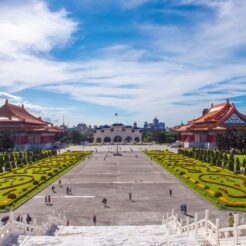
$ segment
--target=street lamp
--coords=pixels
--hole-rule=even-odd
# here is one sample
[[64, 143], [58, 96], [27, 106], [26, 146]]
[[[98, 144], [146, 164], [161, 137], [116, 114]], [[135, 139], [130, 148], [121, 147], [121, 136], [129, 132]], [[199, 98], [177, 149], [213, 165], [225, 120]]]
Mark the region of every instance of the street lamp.
[[119, 142], [119, 138], [118, 129], [119, 131], [118, 126], [118, 113], [115, 113], [116, 119], [117, 119], [116, 122], [117, 122], [116, 127], [116, 135], [117, 133], [116, 138], [117, 144], [116, 153], [113, 155], [117, 156], [121, 156], [121, 154], [119, 152], [119, 145], [118, 147]]

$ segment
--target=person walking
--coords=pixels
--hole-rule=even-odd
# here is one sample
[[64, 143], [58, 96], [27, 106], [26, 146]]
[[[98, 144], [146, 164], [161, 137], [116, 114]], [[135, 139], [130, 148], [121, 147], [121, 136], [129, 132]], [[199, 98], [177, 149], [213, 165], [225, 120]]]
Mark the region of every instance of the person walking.
[[32, 219], [30, 215], [28, 214], [30, 213], [27, 213], [26, 220], [27, 224], [30, 224], [30, 222]]
[[95, 227], [96, 225], [96, 215], [94, 213], [93, 218], [93, 223]]
[[[232, 213], [229, 213], [228, 217], [227, 218], [227, 222], [228, 220], [229, 227], [233, 227], [234, 225], [234, 217]], [[232, 232], [230, 230], [230, 236], [233, 236]]]
[[172, 197], [172, 189], [169, 190], [170, 197]]
[[48, 202], [49, 206], [51, 202], [51, 197], [52, 196], [48, 195]]
[[70, 223], [68, 219], [67, 221], [67, 225], [68, 227]]
[[66, 193], [69, 194], [69, 187], [66, 188]]
[[132, 201], [132, 194], [133, 193], [129, 192], [129, 201]]
[[47, 196], [45, 196], [45, 203], [47, 206], [48, 199], [47, 201]]

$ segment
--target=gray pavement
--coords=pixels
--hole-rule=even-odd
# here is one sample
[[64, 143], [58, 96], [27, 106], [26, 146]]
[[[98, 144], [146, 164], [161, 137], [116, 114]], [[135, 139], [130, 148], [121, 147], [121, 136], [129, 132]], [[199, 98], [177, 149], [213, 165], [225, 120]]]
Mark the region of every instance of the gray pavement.
[[[198, 212], [201, 218], [204, 214], [204, 210], [209, 209], [212, 220], [219, 216], [223, 221], [229, 212], [218, 210], [191, 190], [181, 183], [173, 176], [154, 162], [141, 152], [131, 152], [123, 153], [123, 156], [116, 157], [111, 154], [104, 160], [106, 154], [103, 152], [98, 152], [93, 154], [92, 158], [84, 161], [76, 166], [61, 178], [63, 187], [58, 187], [58, 180], [54, 183], [57, 193], [51, 192], [51, 185], [24, 204], [15, 210], [15, 214], [24, 214], [28, 213], [32, 216], [37, 218], [39, 223], [46, 220], [46, 216], [54, 209], [56, 213], [60, 213], [66, 216], [71, 225], [92, 225], [92, 217], [95, 212], [98, 225], [141, 225], [160, 224], [162, 217], [166, 212], [170, 212], [172, 208], [178, 211], [180, 204], [186, 203], [188, 207], [188, 213], [194, 216], [194, 212]], [[51, 195], [52, 206], [45, 205], [44, 196]], [[101, 202], [104, 196], [108, 201], [108, 207], [105, 208]], [[67, 186], [71, 187], [73, 195], [67, 195], [65, 190]], [[169, 189], [173, 189], [173, 197], [169, 197]], [[128, 193], [131, 192], [133, 201], [129, 201]]]

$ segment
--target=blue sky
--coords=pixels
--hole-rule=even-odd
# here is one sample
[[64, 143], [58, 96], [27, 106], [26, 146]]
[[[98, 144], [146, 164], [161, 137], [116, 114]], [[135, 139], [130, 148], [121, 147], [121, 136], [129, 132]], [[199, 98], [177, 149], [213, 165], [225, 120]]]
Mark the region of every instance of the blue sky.
[[227, 98], [234, 102], [242, 113], [246, 114], [246, 28], [244, 19], [246, 18], [246, 1], [242, 0], [99, 0], [15, 0], [0, 0], [0, 99], [2, 103], [7, 97], [13, 103], [24, 103], [29, 110], [50, 120], [56, 124], [61, 124], [64, 114], [65, 122], [71, 126], [81, 122], [93, 125], [114, 123], [114, 113], [118, 112], [123, 123], [131, 124], [136, 120], [140, 126], [145, 121], [151, 121], [156, 116], [170, 126], [178, 124], [199, 116], [203, 108], [208, 107], [212, 103], [222, 102]]

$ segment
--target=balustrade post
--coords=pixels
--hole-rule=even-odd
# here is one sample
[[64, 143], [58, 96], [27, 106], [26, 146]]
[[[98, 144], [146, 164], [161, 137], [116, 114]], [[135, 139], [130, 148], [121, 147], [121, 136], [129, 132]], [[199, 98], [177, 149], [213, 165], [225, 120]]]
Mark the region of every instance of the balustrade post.
[[197, 234], [197, 230], [198, 226], [197, 224], [198, 218], [198, 213], [195, 213], [195, 234]]
[[208, 234], [208, 224], [209, 214], [209, 210], [205, 210], [205, 232], [207, 236]]
[[216, 222], [216, 232], [215, 230], [216, 235], [215, 242], [216, 240], [216, 245], [219, 245], [219, 231], [220, 225], [220, 221], [217, 217]]
[[240, 215], [236, 214], [234, 216], [234, 225], [233, 229], [234, 243], [236, 246], [238, 243], [238, 228], [237, 228], [239, 224], [239, 216]]
[[190, 217], [188, 216], [187, 215], [186, 220], [187, 233], [188, 235], [188, 229]]
[[14, 222], [14, 213], [15, 212], [11, 211], [9, 213], [9, 220], [10, 222]]

